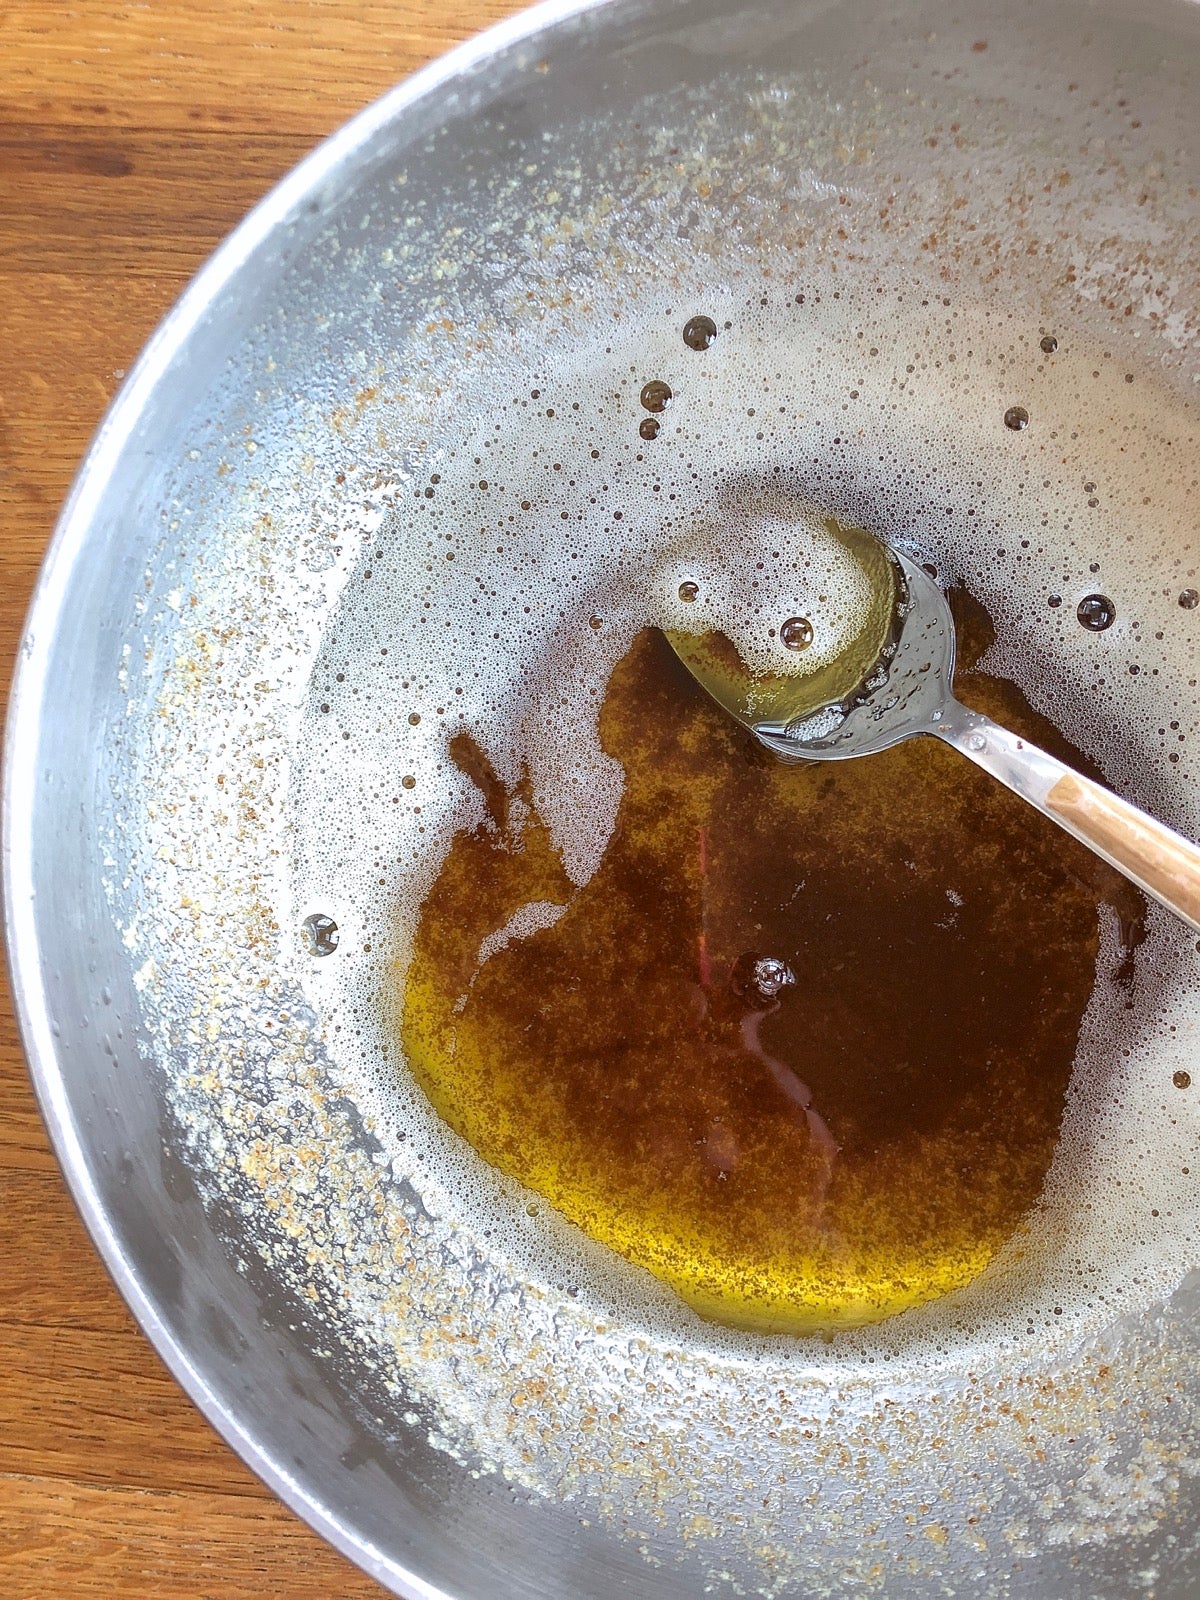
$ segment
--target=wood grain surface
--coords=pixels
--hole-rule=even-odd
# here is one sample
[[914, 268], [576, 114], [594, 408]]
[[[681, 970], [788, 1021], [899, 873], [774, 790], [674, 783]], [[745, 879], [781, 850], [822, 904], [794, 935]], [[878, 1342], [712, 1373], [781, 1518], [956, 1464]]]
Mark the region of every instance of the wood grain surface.
[[[0, 0], [0, 692], [6, 700], [13, 658], [35, 574], [69, 481], [106, 404], [152, 329], [223, 235], [300, 156], [367, 102], [444, 49], [518, 8], [503, 0], [129, 0]], [[5, 988], [0, 996], [0, 1596], [7, 1600], [71, 1600], [75, 1596], [234, 1597], [351, 1597], [383, 1594], [277, 1502], [217, 1436], [168, 1375], [106, 1276], [75, 1213], [42, 1129]]]

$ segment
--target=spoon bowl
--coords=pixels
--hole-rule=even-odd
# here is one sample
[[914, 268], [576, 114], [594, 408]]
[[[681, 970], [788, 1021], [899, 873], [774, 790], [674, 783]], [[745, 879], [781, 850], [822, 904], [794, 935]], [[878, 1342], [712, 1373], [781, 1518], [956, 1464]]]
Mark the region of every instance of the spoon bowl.
[[888, 550], [896, 578], [896, 627], [883, 653], [866, 678], [848, 698], [784, 723], [766, 721], [747, 725], [762, 742], [785, 759], [833, 760], [873, 754], [919, 733], [938, 733], [951, 709], [969, 719], [975, 715], [953, 699], [952, 687], [955, 658], [955, 627], [947, 601], [931, 575], [901, 552]]

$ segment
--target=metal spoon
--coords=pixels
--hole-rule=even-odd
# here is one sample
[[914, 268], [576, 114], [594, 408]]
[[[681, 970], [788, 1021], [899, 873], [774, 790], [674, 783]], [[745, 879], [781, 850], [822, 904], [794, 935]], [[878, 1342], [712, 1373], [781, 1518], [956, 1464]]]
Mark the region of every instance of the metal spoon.
[[926, 571], [898, 552], [890, 551], [898, 582], [897, 627], [887, 648], [859, 688], [844, 700], [788, 722], [756, 722], [747, 717], [731, 692], [726, 698], [708, 672], [701, 674], [689, 656], [686, 638], [671, 637], [677, 652], [713, 697], [767, 747], [785, 760], [840, 760], [876, 753], [917, 734], [933, 735], [950, 744], [1070, 833], [1195, 929], [1200, 930], [1200, 847], [985, 716], [962, 705], [952, 693], [955, 652], [954, 622], [945, 597]]

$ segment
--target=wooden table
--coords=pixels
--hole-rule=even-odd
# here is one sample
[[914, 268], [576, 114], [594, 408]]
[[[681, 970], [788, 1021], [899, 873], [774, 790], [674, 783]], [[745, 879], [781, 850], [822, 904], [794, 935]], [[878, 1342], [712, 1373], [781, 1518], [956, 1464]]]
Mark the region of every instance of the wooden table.
[[[319, 139], [423, 62], [517, 7], [508, 0], [0, 0], [0, 693], [6, 697], [12, 660], [36, 570], [75, 466], [124, 371], [193, 272], [249, 207]], [[32, 1096], [7, 994], [0, 984], [0, 1594], [7, 1600], [67, 1600], [77, 1596], [349, 1598], [383, 1593], [282, 1507], [214, 1433], [168, 1375], [105, 1275], [66, 1193]]]

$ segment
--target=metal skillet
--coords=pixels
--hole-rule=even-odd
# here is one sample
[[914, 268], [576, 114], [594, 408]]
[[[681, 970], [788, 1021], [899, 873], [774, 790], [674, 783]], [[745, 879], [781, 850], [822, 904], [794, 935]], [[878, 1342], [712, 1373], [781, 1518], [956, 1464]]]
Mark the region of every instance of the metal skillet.
[[[597, 215], [610, 195], [637, 201], [646, 233], [663, 214], [678, 221], [674, 256], [710, 261], [714, 282], [743, 267], [736, 229], [779, 215], [779, 174], [811, 237], [844, 228], [838, 191], [881, 225], [899, 174], [914, 225], [940, 214], [922, 235], [931, 293], [991, 270], [973, 262], [1000, 213], [1042, 217], [1025, 252], [994, 257], [1003, 284], [1021, 268], [1052, 306], [1110, 330], [1130, 304], [1147, 372], [1194, 362], [1196, 106], [1200, 24], [1194, 7], [731, 5], [544, 7], [457, 53], [374, 107], [298, 170], [230, 240], [161, 329], [109, 414], [67, 505], [32, 611], [11, 714], [4, 807], [7, 928], [24, 1040], [60, 1158], [97, 1244], [147, 1332], [213, 1423], [293, 1507], [400, 1595], [693, 1595], [701, 1592], [1126, 1595], [1133, 1580], [1166, 1597], [1196, 1590], [1195, 1316], [1186, 1258], [1156, 1304], [1134, 1298], [1033, 1372], [1015, 1349], [954, 1347], [923, 1389], [891, 1382], [885, 1365], [809, 1349], [749, 1351], [650, 1339], [618, 1301], [583, 1314], [540, 1282], [522, 1297], [411, 1173], [380, 1167], [375, 1136], [342, 1082], [296, 1167], [271, 1166], [315, 1115], [300, 1068], [322, 1071], [319, 1018], [300, 990], [260, 1010], [248, 992], [197, 1014], [193, 978], [207, 964], [256, 979], [293, 960], [296, 913], [270, 823], [287, 801], [269, 782], [322, 639], [327, 591], [368, 548], [369, 512], [354, 548], [314, 540], [310, 483], [335, 481], [354, 416], [343, 405], [379, 353], [391, 377], [436, 372], [442, 319], [506, 337], [539, 258], [518, 223], [548, 145], [564, 169], [543, 189]], [[194, 803], [171, 784], [198, 744], [215, 752], [233, 725], [253, 727], [254, 790], [238, 795], [246, 835], [211, 877], [200, 854], [162, 854], [161, 802]], [[306, 1278], [306, 1254], [336, 1204], [375, 1185], [391, 1221], [394, 1278], [424, 1285], [409, 1317], [377, 1324], [354, 1296], [382, 1272], [367, 1224], [339, 1233], [340, 1260]], [[478, 1379], [479, 1427], [530, 1415], [552, 1465], [542, 1477], [452, 1438], [448, 1420]], [[542, 273], [543, 295], [654, 275], [656, 259], [600, 232], [572, 234], [583, 254]], [[182, 1112], [221, 1092], [258, 1106], [269, 1138], [225, 1161]], [[315, 592], [286, 614], [269, 597], [286, 578]], [[771, 1373], [777, 1409], [739, 1403]], [[777, 1448], [792, 1462], [764, 1487], [760, 1463]], [[569, 1482], [560, 1441], [595, 1470]], [[437, 214], [407, 256], [409, 217]], [[225, 917], [246, 941], [243, 961], [224, 943]], [[540, 1354], [521, 1341], [535, 1323], [545, 1336]], [[469, 1280], [488, 1285], [488, 1306], [469, 1299]], [[458, 257], [444, 242], [469, 221]]]

